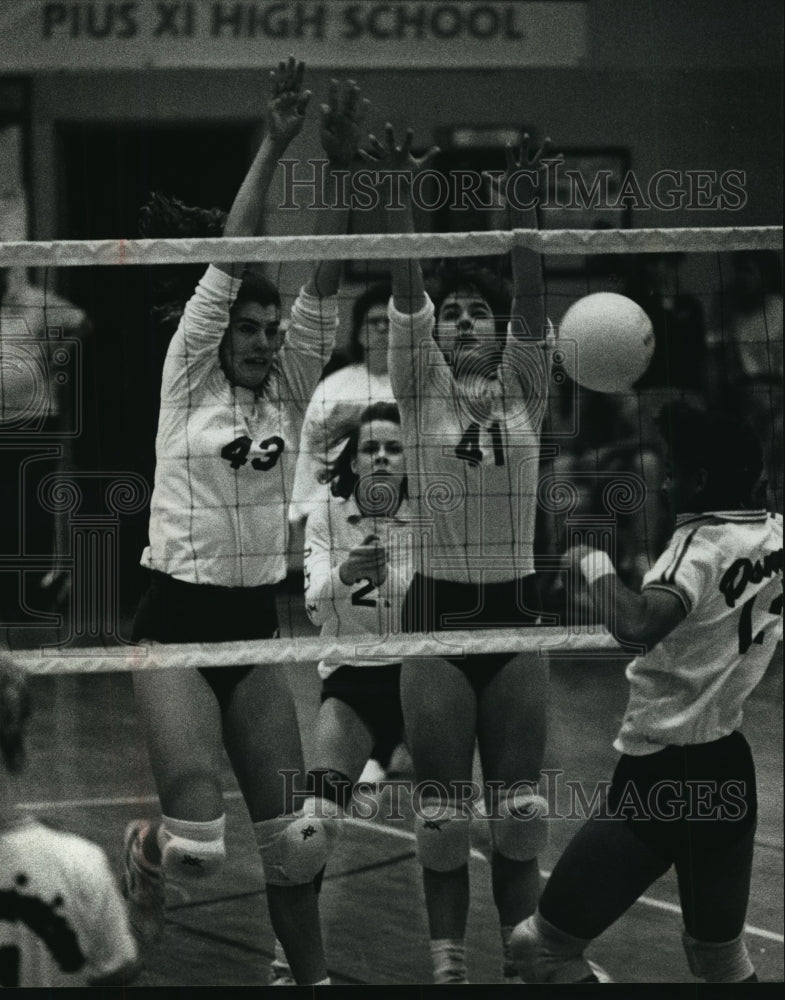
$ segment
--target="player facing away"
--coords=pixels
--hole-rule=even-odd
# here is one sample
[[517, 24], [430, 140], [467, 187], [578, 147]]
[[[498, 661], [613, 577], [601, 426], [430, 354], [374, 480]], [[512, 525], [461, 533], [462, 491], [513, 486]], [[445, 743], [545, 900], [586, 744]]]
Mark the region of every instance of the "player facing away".
[[[296, 450], [305, 408], [332, 348], [336, 326], [340, 261], [318, 264], [293, 306], [288, 334], [281, 334], [279, 292], [268, 282], [225, 263], [209, 267], [188, 303], [169, 348], [164, 369], [148, 547], [141, 562], [150, 570], [150, 582], [135, 619], [134, 639], [164, 642], [210, 642], [272, 638], [278, 630], [274, 587], [286, 574], [287, 519]], [[136, 672], [134, 679], [137, 705], [145, 725], [151, 764], [164, 815], [158, 823], [133, 822], [126, 832], [125, 887], [135, 925], [146, 940], [158, 938], [163, 928], [164, 879], [181, 880], [219, 870], [224, 859], [224, 806], [220, 779], [222, 752], [225, 748], [249, 811], [263, 865], [271, 921], [299, 984], [327, 980], [313, 879], [323, 865], [331, 832], [329, 820], [299, 817], [286, 809], [282, 770], [303, 771], [303, 757], [293, 699], [280, 666], [230, 667]], [[272, 96], [267, 108], [264, 139], [227, 217], [224, 236], [257, 235], [267, 190], [281, 155], [302, 127], [309, 93], [302, 89], [303, 65], [291, 59], [272, 73]], [[342, 94], [333, 81], [328, 103], [322, 106], [320, 137], [332, 170], [352, 167], [365, 106], [351, 82]], [[321, 231], [344, 231], [347, 211], [319, 212]]]
[[547, 882], [537, 912], [514, 930], [511, 947], [524, 982], [541, 983], [593, 981], [583, 950], [625, 912], [654, 881], [675, 865], [684, 924], [683, 943], [691, 973], [709, 982], [757, 981], [743, 937], [750, 882], [757, 808], [755, 768], [748, 743], [739, 731], [745, 701], [763, 676], [782, 631], [782, 516], [765, 511], [758, 486], [762, 470], [761, 446], [750, 429], [727, 414], [709, 414], [671, 403], [660, 414], [659, 425], [670, 451], [670, 469], [662, 489], [676, 518], [675, 534], [635, 594], [619, 582], [607, 553], [581, 546], [569, 551], [570, 565], [579, 568], [596, 609], [621, 640], [643, 645], [648, 651], [628, 664], [629, 703], [614, 747], [622, 753], [609, 791], [606, 817], [591, 816], [568, 846]]
[[[444, 274], [428, 296], [417, 260], [392, 260], [393, 301], [390, 310], [390, 376], [401, 416], [414, 512], [423, 524], [418, 566], [403, 604], [403, 630], [434, 633], [537, 622], [539, 602], [535, 584], [533, 546], [541, 426], [548, 391], [549, 356], [540, 255], [517, 245], [512, 251], [513, 296], [498, 276], [476, 268]], [[401, 675], [401, 694], [407, 735], [418, 785], [427, 782], [432, 796], [414, 804], [417, 855], [422, 867], [434, 978], [438, 984], [467, 982], [464, 941], [469, 905], [470, 806], [465, 788], [471, 785], [475, 742], [479, 747], [492, 840], [492, 889], [501, 927], [505, 980], [518, 981], [506, 949], [511, 928], [534, 911], [540, 889], [537, 856], [546, 842], [547, 830], [541, 811], [544, 801], [536, 792], [545, 740], [547, 661], [536, 654], [451, 655], [445, 634], [445, 659], [405, 660]], [[394, 171], [401, 179], [402, 208], [387, 207], [388, 231], [412, 231], [411, 180], [429, 157], [417, 160], [410, 154], [411, 129], [400, 147], [389, 125], [383, 142], [372, 137], [370, 165], [382, 175]], [[520, 164], [508, 149], [507, 176], [522, 167], [536, 178], [541, 153], [528, 157]], [[509, 212], [515, 228], [537, 228], [535, 211]]]
[[138, 970], [137, 950], [125, 907], [103, 850], [80, 836], [50, 827], [18, 811], [16, 804], [25, 758], [25, 737], [31, 705], [27, 676], [4, 654], [0, 654], [0, 987], [46, 988], [95, 985], [120, 986], [131, 982]]

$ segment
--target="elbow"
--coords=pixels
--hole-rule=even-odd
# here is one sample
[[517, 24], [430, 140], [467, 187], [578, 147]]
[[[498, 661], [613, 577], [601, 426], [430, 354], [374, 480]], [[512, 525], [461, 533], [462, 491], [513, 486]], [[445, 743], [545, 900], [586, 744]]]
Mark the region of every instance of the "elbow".
[[637, 617], [616, 622], [615, 636], [622, 644], [641, 647], [647, 651], [653, 647], [659, 639], [654, 633], [649, 622]]

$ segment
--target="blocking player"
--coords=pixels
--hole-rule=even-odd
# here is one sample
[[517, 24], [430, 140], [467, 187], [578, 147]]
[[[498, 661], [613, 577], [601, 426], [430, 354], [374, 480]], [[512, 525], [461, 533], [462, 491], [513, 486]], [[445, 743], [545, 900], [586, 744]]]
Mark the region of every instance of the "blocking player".
[[[169, 348], [164, 368], [149, 546], [141, 559], [150, 572], [150, 583], [136, 616], [134, 638], [162, 642], [212, 642], [273, 637], [278, 629], [275, 586], [286, 574], [287, 510], [303, 413], [334, 343], [340, 261], [319, 263], [294, 305], [288, 334], [281, 333], [279, 291], [268, 282], [227, 264], [210, 266], [187, 305]], [[163, 928], [164, 878], [182, 879], [219, 870], [224, 859], [224, 805], [220, 779], [222, 751], [225, 747], [249, 811], [263, 863], [271, 921], [298, 983], [328, 982], [312, 879], [323, 865], [332, 834], [327, 819], [298, 818], [284, 800], [282, 770], [304, 771], [295, 707], [281, 667], [267, 666], [136, 672], [134, 679], [137, 704], [146, 726], [151, 763], [163, 811], [159, 823], [133, 822], [126, 832], [125, 887], [135, 924], [145, 940], [155, 940]], [[257, 234], [265, 197], [281, 155], [302, 127], [310, 93], [302, 89], [303, 65], [291, 58], [272, 73], [272, 97], [267, 108], [264, 139], [227, 217], [224, 236]], [[353, 83], [341, 95], [333, 82], [328, 104], [322, 106], [321, 140], [332, 170], [352, 167], [365, 108]], [[322, 228], [341, 232], [348, 212], [337, 210], [318, 214]]]
[[[404, 630], [437, 633], [466, 628], [485, 628], [538, 621], [533, 549], [540, 430], [546, 401], [549, 364], [541, 257], [519, 245], [512, 250], [513, 295], [498, 276], [475, 267], [443, 273], [427, 295], [418, 260], [392, 260], [393, 300], [390, 310], [390, 376], [401, 414], [414, 510], [427, 524], [427, 539], [403, 608]], [[537, 859], [547, 835], [536, 788], [545, 741], [547, 663], [542, 656], [505, 653], [476, 656], [451, 656], [445, 635], [445, 659], [405, 660], [400, 680], [404, 717], [417, 783], [428, 782], [433, 796], [416, 805], [416, 849], [422, 868], [435, 983], [467, 982], [464, 939], [469, 905], [469, 818], [461, 789], [471, 782], [475, 741], [479, 746], [492, 838], [492, 885], [505, 953], [504, 980], [518, 981], [506, 949], [512, 928], [535, 909], [540, 887]], [[383, 142], [371, 137], [370, 167], [400, 178], [401, 209], [389, 198], [388, 231], [412, 231], [411, 180], [435, 150], [419, 161], [411, 155], [411, 129], [400, 147], [389, 125]], [[507, 178], [522, 167], [536, 177], [542, 151], [518, 163], [508, 149]], [[536, 228], [536, 212], [510, 210], [510, 224], [518, 228]], [[528, 813], [529, 822], [518, 821], [513, 811]], [[516, 798], [509, 789], [529, 781]]]
[[565, 850], [544, 890], [537, 912], [514, 930], [511, 947], [523, 980], [534, 983], [594, 981], [595, 974], [582, 955], [591, 941], [617, 920], [654, 881], [675, 865], [684, 923], [683, 943], [691, 973], [709, 982], [755, 982], [756, 975], [742, 935], [748, 900], [757, 808], [755, 768], [748, 743], [739, 731], [745, 701], [764, 674], [782, 630], [782, 516], [765, 511], [758, 486], [762, 470], [762, 448], [752, 431], [729, 415], [700, 412], [675, 403], [665, 407], [658, 422], [670, 452], [670, 471], [663, 490], [676, 517], [675, 534], [635, 594], [620, 583], [608, 554], [581, 546], [569, 552], [571, 565], [581, 573], [595, 607], [622, 640], [645, 645], [648, 652], [629, 663], [630, 699], [615, 746], [621, 753], [608, 796], [605, 818], [592, 815]]
[[93, 985], [120, 986], [132, 982], [139, 970], [136, 944], [130, 929], [126, 910], [104, 853], [97, 845], [77, 835], [50, 827], [16, 810], [17, 782], [24, 767], [26, 729], [32, 703], [26, 675], [5, 654], [0, 653], [0, 987], [48, 988]]

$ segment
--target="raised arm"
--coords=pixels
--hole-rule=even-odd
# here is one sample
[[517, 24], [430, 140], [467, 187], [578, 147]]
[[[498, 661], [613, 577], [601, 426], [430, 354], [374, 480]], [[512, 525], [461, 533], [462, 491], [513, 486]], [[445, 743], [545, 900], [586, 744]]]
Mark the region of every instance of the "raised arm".
[[[341, 96], [338, 81], [333, 79], [330, 84], [327, 103], [321, 105], [320, 140], [327, 157], [326, 179], [328, 186], [328, 197], [332, 199], [329, 209], [318, 210], [315, 232], [319, 235], [338, 235], [346, 233], [348, 226], [349, 208], [345, 198], [339, 196], [345, 176], [355, 168], [363, 124], [370, 102], [360, 97], [360, 88], [349, 79]], [[336, 294], [339, 286], [342, 260], [324, 260], [314, 264], [310, 279], [305, 289], [308, 294], [322, 298]]]
[[[543, 340], [546, 334], [545, 291], [541, 253], [516, 244], [511, 251], [511, 266], [513, 282], [513, 299], [511, 309], [511, 330], [514, 336], [528, 340]], [[511, 146], [507, 146], [504, 190], [507, 227], [511, 229], [538, 229], [536, 199], [544, 157], [550, 146], [550, 140], [546, 139], [539, 150], [531, 151], [529, 136], [525, 134], [517, 157]]]
[[[392, 124], [385, 125], [385, 143], [370, 135], [371, 154], [365, 152], [361, 154], [370, 167], [376, 171], [378, 183], [385, 202], [385, 214], [388, 233], [414, 233], [411, 190], [413, 177], [439, 152], [438, 147], [433, 147], [420, 159], [415, 158], [410, 151], [414, 132], [408, 128], [402, 145], [397, 145]], [[422, 269], [417, 259], [395, 258], [390, 261], [394, 306], [401, 313], [412, 314], [420, 311], [426, 303]], [[389, 192], [384, 190], [388, 179], [391, 185]]]
[[[271, 71], [272, 95], [266, 109], [264, 138], [234, 200], [225, 224], [223, 235], [229, 237], [259, 235], [266, 197], [280, 158], [292, 140], [302, 129], [306, 110], [311, 94], [301, 88], [305, 65], [290, 56], [288, 61], [280, 63], [276, 70]], [[215, 264], [219, 269], [232, 276], [239, 277], [244, 265], [234, 264]]]

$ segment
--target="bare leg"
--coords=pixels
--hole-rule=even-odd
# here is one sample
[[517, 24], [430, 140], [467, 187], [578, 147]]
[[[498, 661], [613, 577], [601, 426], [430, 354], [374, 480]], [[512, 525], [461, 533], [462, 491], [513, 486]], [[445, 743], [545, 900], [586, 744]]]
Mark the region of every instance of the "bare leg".
[[[409, 746], [417, 782], [428, 780], [437, 782], [449, 789], [454, 781], [471, 781], [475, 739], [476, 701], [472, 687], [460, 671], [445, 661], [435, 660], [409, 661], [403, 664], [401, 676], [401, 697]], [[469, 901], [468, 864], [452, 871], [441, 872], [423, 869], [423, 881], [431, 939], [462, 939], [465, 933]]]
[[[235, 688], [225, 708], [224, 721], [224, 741], [253, 823], [273, 818], [288, 810], [283, 772], [296, 770], [303, 776], [304, 763], [294, 702], [282, 669], [276, 666], [254, 668]], [[267, 884], [268, 907], [274, 931], [283, 946], [293, 974], [298, 983], [307, 984], [319, 982], [327, 977], [316, 894], [313, 884], [284, 886]]]
[[214, 820], [223, 814], [224, 808], [220, 777], [222, 751], [220, 711], [213, 692], [198, 670], [137, 671], [133, 675], [136, 705], [145, 726], [150, 762], [164, 815], [175, 818], [199, 822]]
[[[538, 783], [546, 736], [547, 690], [548, 670], [547, 659], [534, 654], [519, 654], [507, 663], [489, 682], [483, 690], [479, 708], [478, 738], [484, 779], [504, 782], [506, 788], [522, 780]], [[494, 851], [492, 857], [493, 895], [502, 926], [513, 926], [535, 911], [540, 891], [540, 880], [537, 859], [517, 860]], [[491, 812], [493, 805], [486, 795], [486, 804]]]
[[348, 777], [353, 783], [357, 781], [372, 749], [373, 737], [366, 725], [348, 704], [336, 698], [329, 698], [321, 705], [318, 717], [314, 755], [316, 768], [335, 770]]

